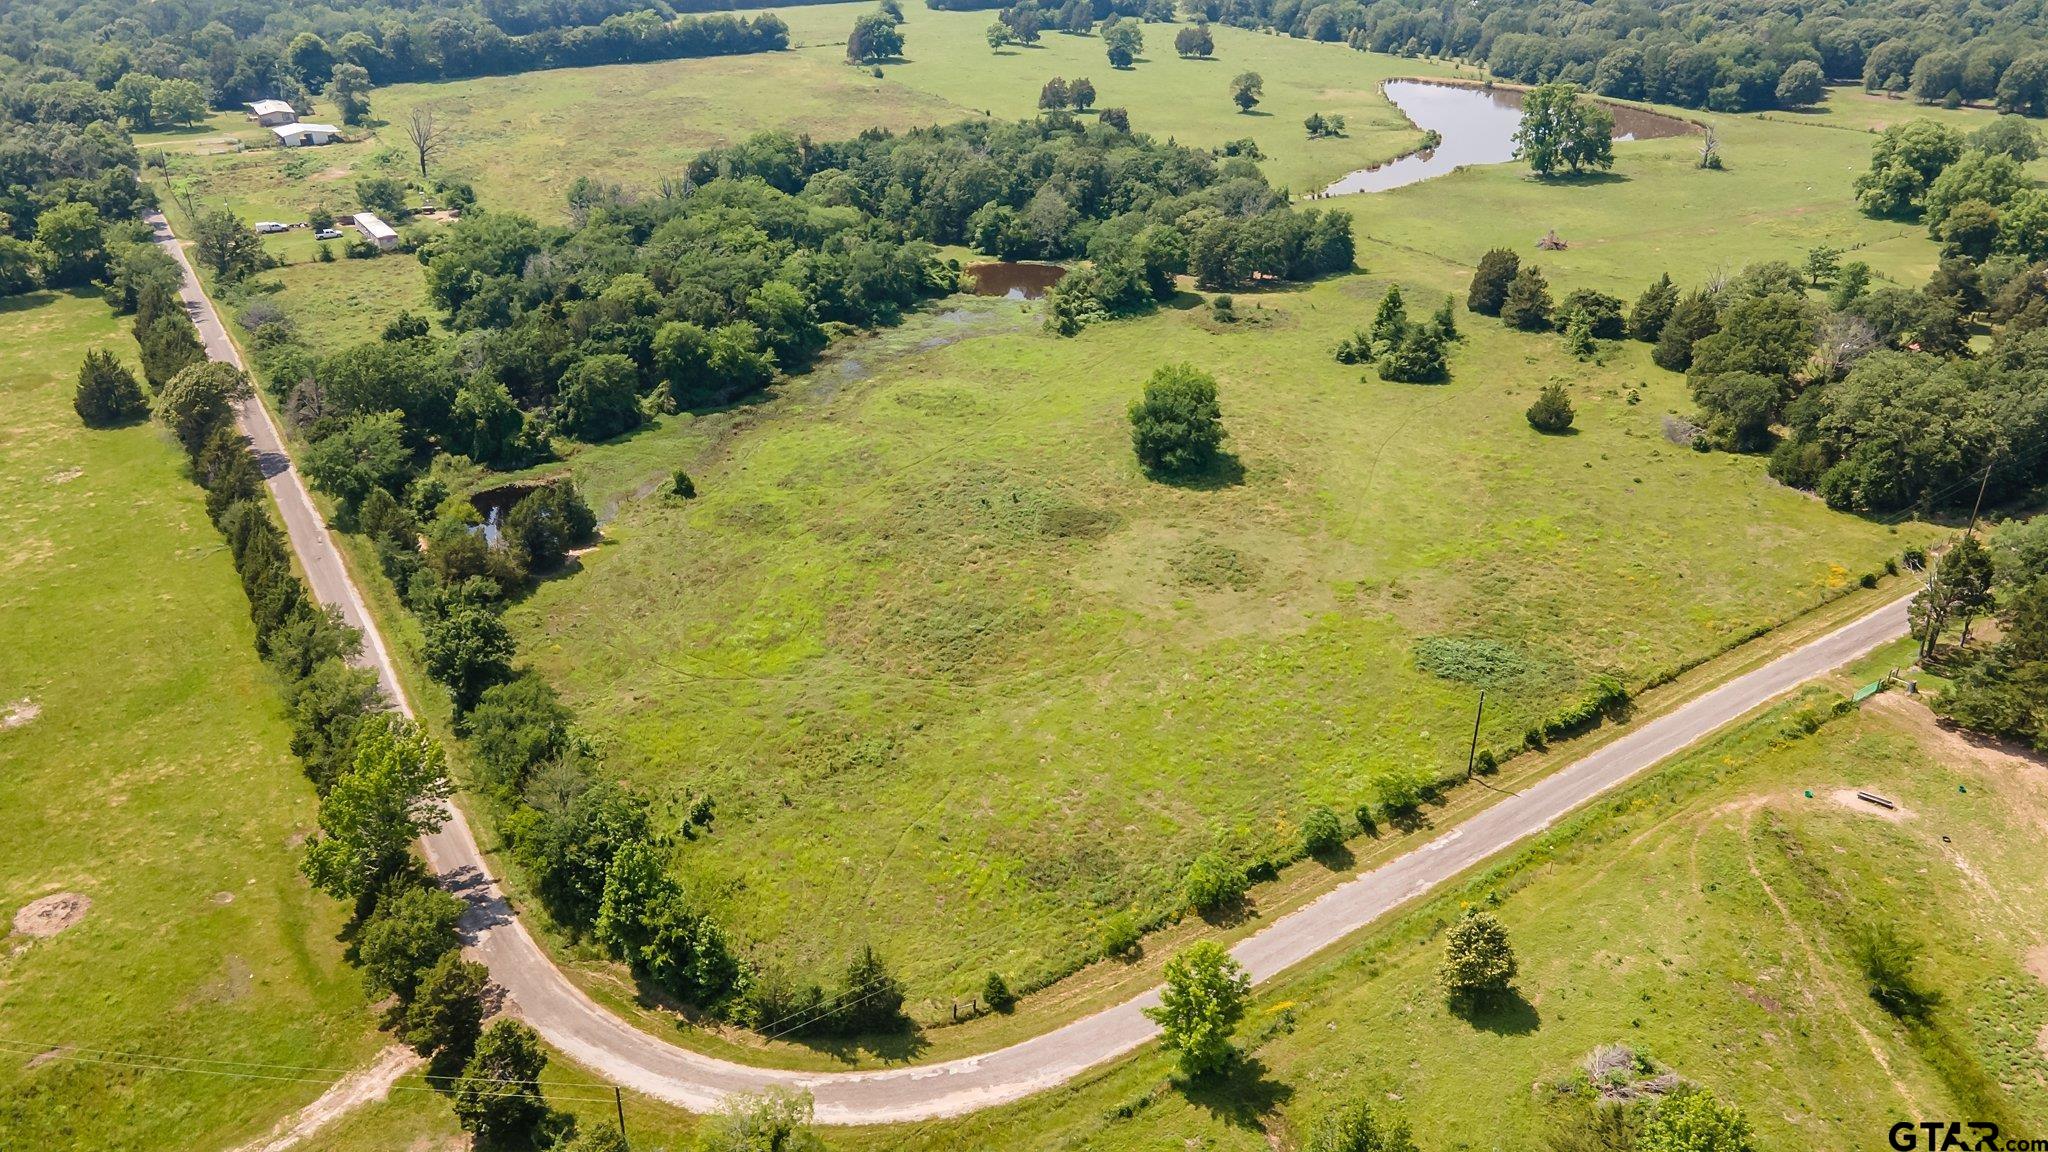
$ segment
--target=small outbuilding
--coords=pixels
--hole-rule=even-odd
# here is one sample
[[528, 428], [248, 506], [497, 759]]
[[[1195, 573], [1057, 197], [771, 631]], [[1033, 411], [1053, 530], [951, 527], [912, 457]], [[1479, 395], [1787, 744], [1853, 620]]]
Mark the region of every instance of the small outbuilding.
[[340, 130], [332, 125], [303, 122], [294, 123], [274, 126], [270, 130], [277, 136], [280, 146], [293, 147], [325, 145], [340, 138]]
[[368, 212], [356, 212], [352, 219], [353, 226], [361, 233], [363, 237], [380, 250], [388, 251], [397, 247], [399, 238], [395, 230], [375, 214]]
[[292, 124], [297, 120], [296, 111], [292, 105], [284, 101], [267, 99], [247, 103], [248, 118], [260, 126], [269, 127]]

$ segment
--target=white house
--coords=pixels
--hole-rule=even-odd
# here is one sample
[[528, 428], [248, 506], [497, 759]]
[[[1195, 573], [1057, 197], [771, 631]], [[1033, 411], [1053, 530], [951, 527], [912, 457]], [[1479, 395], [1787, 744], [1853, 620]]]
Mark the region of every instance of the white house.
[[248, 118], [261, 126], [272, 127], [294, 123], [297, 119], [296, 111], [288, 102], [267, 99], [247, 103]]
[[393, 228], [373, 213], [364, 211], [353, 214], [353, 223], [363, 237], [381, 250], [391, 250], [399, 244], [399, 236]]
[[277, 137], [281, 146], [290, 147], [321, 145], [330, 143], [340, 138], [340, 130], [332, 125], [302, 122], [274, 126], [270, 129]]

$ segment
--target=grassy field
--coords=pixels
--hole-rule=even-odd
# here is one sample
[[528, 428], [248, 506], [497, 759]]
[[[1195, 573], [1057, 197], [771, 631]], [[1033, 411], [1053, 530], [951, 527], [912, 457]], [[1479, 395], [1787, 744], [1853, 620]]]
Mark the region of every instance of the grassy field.
[[97, 297], [43, 293], [9, 299], [1, 310], [0, 484], [10, 495], [0, 521], [12, 543], [0, 581], [0, 845], [0, 914], [10, 918], [31, 901], [69, 891], [91, 900], [82, 921], [47, 939], [17, 933], [0, 942], [0, 1145], [8, 1148], [209, 1149], [240, 1143], [320, 1093], [320, 1086], [288, 1080], [181, 1075], [65, 1059], [52, 1045], [259, 1064], [348, 1068], [379, 1046], [356, 974], [341, 963], [341, 907], [311, 893], [297, 874], [295, 844], [313, 822], [314, 794], [291, 755], [274, 687], [255, 657], [246, 604], [228, 557], [172, 444], [154, 425], [85, 430], [70, 407], [77, 366], [87, 348], [105, 347], [133, 362], [134, 344]]
[[[1423, 388], [1361, 380], [1326, 350], [1368, 315], [1386, 280], [1370, 273], [1258, 299], [1253, 321], [1220, 331], [1203, 310], [1173, 311], [1059, 341], [1024, 326], [1015, 304], [983, 303], [925, 318], [788, 386], [771, 403], [655, 428], [569, 462], [612, 523], [583, 575], [547, 584], [511, 616], [526, 653], [566, 690], [621, 772], [665, 796], [714, 795], [719, 832], [682, 849], [678, 866], [743, 931], [805, 968], [833, 960], [853, 918], [929, 993], [966, 992], [990, 966], [1031, 982], [1063, 971], [1090, 946], [1098, 919], [1127, 906], [1162, 907], [1191, 857], [1209, 848], [1284, 845], [1311, 803], [1351, 811], [1386, 770], [1461, 766], [1478, 684], [1419, 669], [1416, 642], [1496, 657], [1485, 742], [1508, 743], [1604, 671], [1641, 684], [1822, 601], [1916, 536], [1840, 515], [1764, 479], [1761, 459], [1692, 453], [1661, 434], [1665, 412], [1686, 409], [1682, 380], [1649, 368], [1642, 346], [1615, 347], [1601, 367], [1572, 362], [1556, 344], [1469, 319], [1450, 385]], [[1142, 478], [1129, 456], [1124, 408], [1154, 365], [1184, 358], [1217, 374], [1240, 477], [1211, 488], [1167, 487]], [[1569, 379], [1582, 414], [1576, 436], [1542, 438], [1521, 417], [1539, 385]], [[704, 495], [684, 506], [659, 495], [658, 482], [680, 465]], [[1436, 298], [1404, 276], [1418, 312]]]
[[[1712, 117], [1729, 170], [1698, 171], [1691, 138], [1624, 144], [1609, 178], [1544, 185], [1505, 165], [1337, 203], [1357, 216], [1362, 274], [1244, 299], [1249, 320], [1226, 327], [1191, 305], [1056, 341], [1012, 303], [949, 303], [899, 329], [845, 345], [819, 370], [749, 407], [659, 423], [568, 462], [608, 520], [608, 545], [513, 613], [525, 653], [566, 689], [618, 769], [666, 799], [714, 796], [720, 830], [679, 850], [677, 869], [769, 958], [812, 972], [838, 963], [850, 915], [928, 998], [968, 993], [990, 967], [1030, 985], [1072, 969], [1112, 911], [1165, 909], [1187, 860], [1216, 845], [1257, 854], [1288, 843], [1309, 804], [1352, 810], [1386, 771], [1459, 765], [1478, 688], [1490, 689], [1486, 742], [1506, 745], [1601, 674], [1648, 683], [1832, 596], [1925, 532], [1840, 516], [1765, 479], [1759, 459], [1696, 454], [1666, 438], [1666, 419], [1691, 412], [1682, 380], [1651, 367], [1642, 345], [1608, 346], [1594, 365], [1470, 315], [1448, 386], [1364, 382], [1327, 353], [1398, 282], [1418, 315], [1461, 289], [1480, 251], [1558, 230], [1570, 249], [1540, 256], [1557, 293], [1588, 286], [1631, 295], [1660, 269], [1689, 284], [1825, 242], [1906, 283], [1925, 276], [1935, 252], [1920, 230], [1861, 217], [1848, 194], [1876, 126], [1907, 113], [1980, 124], [1984, 113], [1926, 111], [1839, 90], [1824, 111], [1800, 117]], [[830, 41], [851, 8], [789, 11], [802, 50], [769, 56], [619, 67], [379, 90], [380, 118], [428, 102], [458, 126], [447, 169], [476, 179], [485, 203], [548, 214], [570, 175], [647, 185], [701, 146], [781, 123], [828, 139], [869, 123], [1028, 113], [1043, 76], [1087, 74], [1143, 128], [1201, 143], [1257, 135], [1276, 178], [1305, 187], [1409, 145], [1412, 132], [1372, 85], [1431, 65], [1219, 28], [1219, 64], [1173, 59], [1161, 25], [1147, 63], [1113, 74], [1093, 39], [1049, 34], [1043, 47], [992, 57], [978, 39], [987, 14], [912, 13], [908, 59], [875, 79], [841, 64]], [[1150, 484], [1131, 465], [1122, 410], [1153, 366], [1183, 358], [1219, 376], [1238, 474], [1197, 489]], [[292, 265], [263, 279], [323, 347], [366, 335], [420, 290], [409, 260]], [[1266, 75], [1268, 119], [1191, 96], [1189, 75], [1250, 66]], [[298, 187], [275, 152], [204, 177], [254, 209]], [[1543, 439], [1521, 417], [1538, 386], [1566, 380], [1581, 411], [1575, 436]], [[1309, 143], [1297, 121], [1313, 108], [1350, 116], [1350, 139]], [[675, 467], [695, 475], [704, 498], [685, 507], [658, 495]], [[396, 153], [374, 141], [320, 153], [384, 169]], [[1424, 670], [1433, 658], [1488, 667], [1448, 678]]]
[[[1045, 1148], [1131, 1150], [1178, 1146], [1247, 1151], [1288, 1145], [1327, 1106], [1362, 1097], [1401, 1109], [1430, 1150], [1542, 1147], [1542, 1117], [1532, 1085], [1568, 1073], [1595, 1045], [1625, 1041], [1745, 1108], [1764, 1147], [1879, 1147], [1898, 1118], [2003, 1114], [2009, 1131], [2039, 1132], [2048, 1121], [2048, 938], [2035, 912], [2048, 897], [2048, 873], [2037, 845], [2048, 810], [2048, 776], [2040, 764], [1972, 748], [1936, 728], [1914, 702], [1883, 698], [1807, 737], [1785, 707], [1610, 799], [1503, 866], [1397, 920], [1356, 947], [1264, 993], [1240, 1034], [1256, 1061], [1226, 1089], [1186, 1093], [1169, 1081], [1167, 1061], [1151, 1053], [1047, 1097], [957, 1123], [841, 1136], [837, 1146], [903, 1149]], [[1468, 1022], [1445, 1011], [1433, 989], [1441, 925], [1467, 903], [1495, 904], [1521, 959], [1520, 1005]], [[1856, 928], [1888, 920], [1926, 947], [1921, 974], [1944, 998], [1929, 1032], [1908, 1032], [1867, 998], [1850, 950]], [[1835, 796], [1862, 787], [1894, 797], [1908, 814], [1894, 823]]]
[[[792, 26], [793, 51], [742, 57], [592, 68], [379, 89], [374, 95], [375, 116], [399, 125], [413, 106], [430, 106], [454, 127], [446, 168], [474, 179], [483, 202], [551, 219], [565, 216], [564, 186], [578, 175], [645, 190], [674, 175], [697, 152], [765, 129], [785, 129], [822, 141], [849, 137], [870, 126], [905, 128], [989, 114], [1007, 120], [1033, 115], [1041, 86], [1050, 76], [1089, 77], [1098, 89], [1098, 107], [1126, 106], [1135, 129], [1206, 146], [1251, 136], [1270, 157], [1268, 177], [1301, 193], [1413, 146], [1418, 135], [1376, 90], [1389, 75], [1451, 74], [1451, 66], [1356, 53], [1340, 45], [1307, 43], [1217, 25], [1215, 59], [1183, 61], [1170, 49], [1176, 25], [1146, 25], [1147, 50], [1141, 63], [1124, 72], [1110, 68], [1098, 37], [1046, 33], [1039, 44], [990, 53], [983, 37], [992, 13], [909, 10], [905, 61], [885, 65], [881, 79], [844, 63], [843, 37], [863, 5], [831, 4], [778, 10]], [[1230, 79], [1244, 69], [1262, 74], [1266, 99], [1252, 115], [1238, 114], [1228, 95]], [[1311, 112], [1346, 114], [1350, 131], [1344, 138], [1309, 141], [1300, 123]]]
[[[2048, 768], [1966, 743], [1936, 727], [1919, 703], [1887, 695], [1809, 735], [1801, 716], [1822, 713], [1840, 696], [1818, 689], [1712, 742], [1567, 823], [1518, 854], [1260, 994], [1237, 1038], [1253, 1059], [1225, 1083], [1189, 1091], [1154, 1048], [1043, 1096], [961, 1120], [823, 1134], [835, 1151], [976, 1152], [1015, 1148], [1134, 1152], [1174, 1147], [1244, 1152], [1293, 1147], [1323, 1110], [1360, 1097], [1399, 1111], [1431, 1152], [1542, 1147], [1546, 1115], [1534, 1086], [1568, 1075], [1596, 1045], [1625, 1042], [1745, 1109], [1764, 1148], [1882, 1148], [1889, 1125], [1905, 1117], [1994, 1116], [2024, 1135], [2048, 1126], [2048, 939], [2035, 912], [2048, 897], [2048, 870], [2037, 843], [2048, 814]], [[1470, 1020], [1447, 1012], [1434, 990], [1441, 928], [1463, 905], [1489, 905], [1506, 924], [1521, 964], [1517, 1004]], [[1918, 973], [1942, 998], [1927, 1029], [1905, 1029], [1866, 997], [1851, 945], [1859, 926], [1889, 920], [1926, 949]], [[433, 1146], [453, 1132], [445, 1108], [405, 1096], [356, 1114], [322, 1143], [334, 1152]], [[697, 1121], [670, 1108], [628, 1099], [635, 1148], [687, 1148]], [[548, 1091], [587, 1122], [609, 1117], [573, 1068], [559, 1069]], [[1902, 805], [1896, 822], [1837, 793], [1873, 789]]]

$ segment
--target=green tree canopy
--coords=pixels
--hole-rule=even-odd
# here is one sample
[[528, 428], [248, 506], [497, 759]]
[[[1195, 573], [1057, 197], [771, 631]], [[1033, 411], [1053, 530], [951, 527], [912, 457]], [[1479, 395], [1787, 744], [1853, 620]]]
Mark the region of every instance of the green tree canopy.
[[1185, 363], [1158, 367], [1145, 386], [1142, 398], [1131, 405], [1132, 444], [1140, 464], [1150, 473], [1161, 476], [1183, 476], [1201, 472], [1213, 463], [1227, 434], [1223, 427], [1214, 378]]
[[1194, 1079], [1221, 1072], [1236, 1056], [1230, 1037], [1245, 1012], [1251, 982], [1241, 966], [1218, 943], [1204, 940], [1191, 945], [1167, 961], [1159, 1005], [1146, 1009], [1146, 1015], [1161, 1026], [1164, 1046], [1176, 1054], [1183, 1074]]

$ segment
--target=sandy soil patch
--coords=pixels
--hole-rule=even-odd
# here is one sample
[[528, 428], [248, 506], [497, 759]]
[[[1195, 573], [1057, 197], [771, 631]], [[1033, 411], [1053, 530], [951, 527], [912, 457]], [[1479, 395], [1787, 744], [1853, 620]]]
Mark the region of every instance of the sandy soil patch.
[[90, 907], [91, 901], [81, 894], [67, 892], [44, 897], [25, 905], [14, 915], [12, 923], [14, 930], [27, 936], [41, 938], [51, 937], [73, 926], [83, 919]]
[[1830, 792], [1830, 798], [1840, 805], [1862, 814], [1875, 816], [1899, 824], [1913, 814], [1902, 806], [1890, 809], [1859, 798], [1857, 789], [1843, 788]]
[[235, 1152], [282, 1152], [297, 1145], [359, 1106], [385, 1099], [398, 1079], [424, 1061], [410, 1049], [402, 1046], [392, 1046], [384, 1050], [371, 1065], [346, 1076], [302, 1110], [280, 1122], [269, 1136], [239, 1147]]
[[72, 467], [52, 473], [45, 477], [45, 482], [52, 485], [68, 483], [84, 475], [84, 470], [79, 467]]
[[28, 697], [6, 704], [4, 712], [0, 712], [0, 730], [8, 730], [22, 727], [36, 719], [42, 711], [41, 706]]
[[2044, 985], [2048, 985], [2048, 947], [2040, 947], [2032, 950], [2028, 955], [2026, 962], [2027, 970]]

